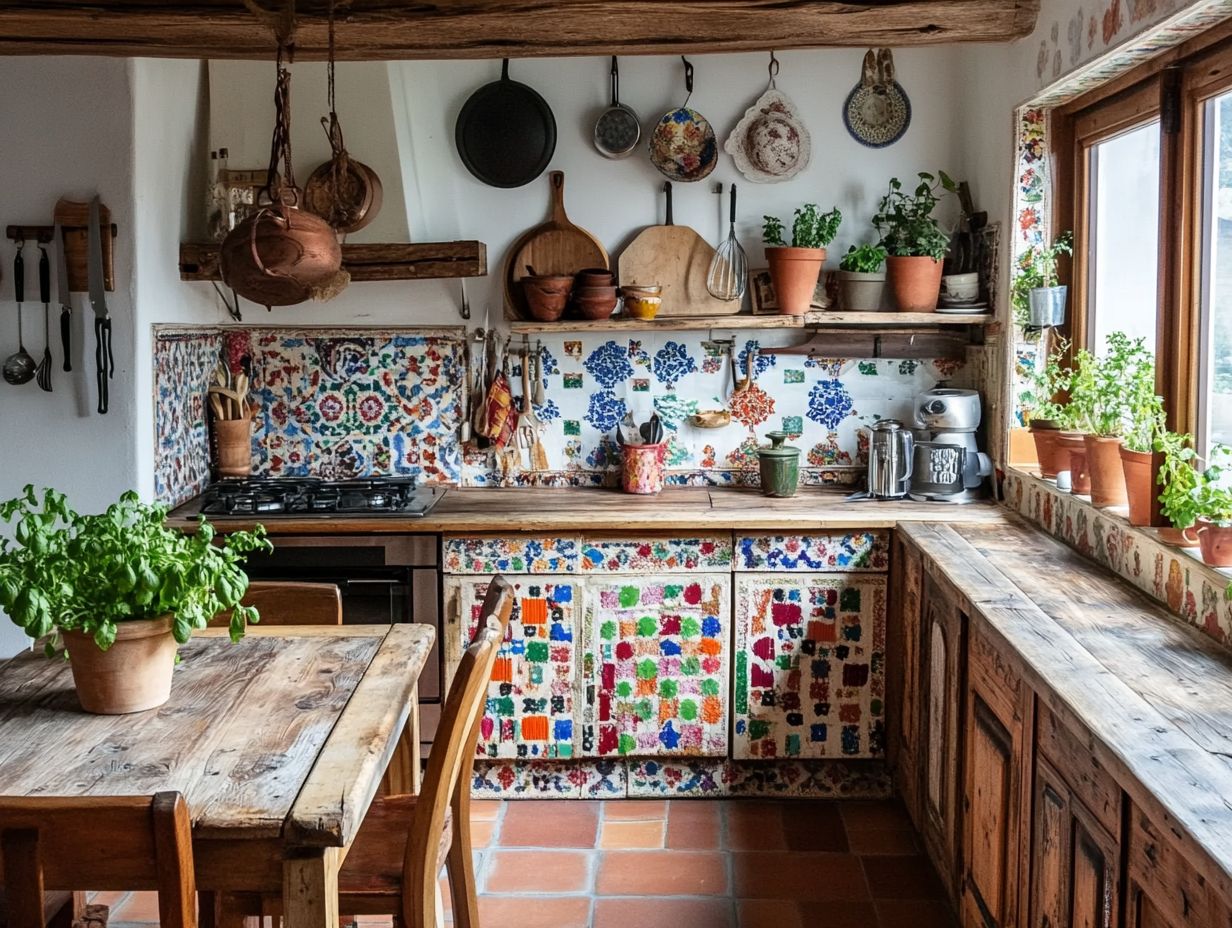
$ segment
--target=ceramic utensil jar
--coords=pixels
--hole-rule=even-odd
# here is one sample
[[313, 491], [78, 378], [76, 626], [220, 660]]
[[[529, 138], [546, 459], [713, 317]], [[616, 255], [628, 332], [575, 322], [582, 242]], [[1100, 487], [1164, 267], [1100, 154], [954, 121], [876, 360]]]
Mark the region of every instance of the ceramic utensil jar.
[[772, 444], [758, 448], [761, 490], [764, 496], [783, 498], [795, 496], [798, 487], [800, 448], [783, 444], [789, 436], [786, 432], [773, 431], [766, 434]]

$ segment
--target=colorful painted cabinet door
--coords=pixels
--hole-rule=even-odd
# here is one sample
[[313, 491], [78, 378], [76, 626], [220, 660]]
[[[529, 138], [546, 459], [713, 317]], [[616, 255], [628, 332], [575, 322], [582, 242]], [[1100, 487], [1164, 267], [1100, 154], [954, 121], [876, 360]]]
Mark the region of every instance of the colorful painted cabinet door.
[[867, 574], [737, 574], [735, 604], [734, 757], [739, 758], [845, 757], [868, 758], [884, 756], [884, 664], [887, 577]]
[[[579, 580], [566, 576], [509, 576], [515, 590], [515, 602], [507, 634], [496, 659], [481, 728], [478, 756], [529, 759], [574, 757], [574, 717], [577, 676], [577, 620], [580, 597]], [[446, 580], [447, 620], [445, 639], [447, 674], [450, 681], [465, 649], [477, 628], [481, 607], [490, 577], [460, 576]]]
[[730, 574], [690, 574], [686, 575], [591, 577], [586, 585], [583, 675], [585, 697], [580, 751], [589, 756], [726, 756], [728, 749]]

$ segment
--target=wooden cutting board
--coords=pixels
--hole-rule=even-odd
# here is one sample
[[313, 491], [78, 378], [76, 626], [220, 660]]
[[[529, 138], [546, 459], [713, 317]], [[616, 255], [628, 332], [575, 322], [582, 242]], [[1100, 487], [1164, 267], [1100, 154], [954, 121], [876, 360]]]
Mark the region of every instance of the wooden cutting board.
[[690, 227], [674, 225], [672, 219], [671, 182], [665, 184], [666, 204], [666, 224], [648, 227], [638, 234], [620, 256], [618, 263], [618, 279], [621, 286], [660, 284], [663, 288], [662, 301], [658, 317], [730, 315], [740, 312], [742, 300], [727, 302], [712, 297], [707, 289], [706, 282], [715, 249]]
[[533, 267], [536, 274], [574, 274], [586, 268], [610, 268], [610, 259], [605, 249], [595, 236], [570, 221], [564, 207], [564, 173], [555, 170], [549, 174], [551, 189], [551, 215], [548, 221], [528, 230], [519, 237], [507, 251], [503, 274], [507, 313], [512, 312], [512, 319], [530, 319], [520, 280], [528, 275], [527, 266]]

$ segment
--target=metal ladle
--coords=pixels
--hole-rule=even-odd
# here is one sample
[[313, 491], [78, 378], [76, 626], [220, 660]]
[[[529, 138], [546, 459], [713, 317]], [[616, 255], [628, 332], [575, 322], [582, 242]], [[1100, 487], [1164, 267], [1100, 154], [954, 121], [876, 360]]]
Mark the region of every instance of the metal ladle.
[[27, 383], [34, 378], [37, 368], [34, 358], [28, 354], [24, 346], [22, 335], [22, 303], [24, 296], [24, 262], [21, 252], [24, 243], [18, 242], [18, 249], [14, 262], [14, 289], [18, 310], [19, 350], [5, 360], [3, 367], [3, 377], [8, 384], [19, 385]]

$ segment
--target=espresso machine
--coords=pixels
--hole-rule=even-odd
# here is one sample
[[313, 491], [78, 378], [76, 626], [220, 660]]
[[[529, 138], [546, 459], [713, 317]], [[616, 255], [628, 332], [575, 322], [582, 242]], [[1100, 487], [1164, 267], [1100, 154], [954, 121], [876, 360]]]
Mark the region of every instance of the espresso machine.
[[916, 430], [908, 495], [915, 500], [963, 503], [984, 498], [985, 480], [993, 471], [989, 456], [978, 450], [976, 435], [982, 413], [980, 395], [974, 390], [939, 387], [918, 394], [914, 406], [914, 426]]

